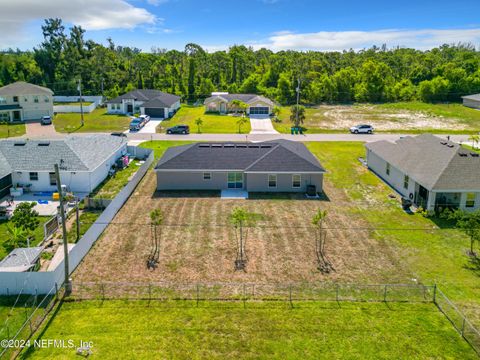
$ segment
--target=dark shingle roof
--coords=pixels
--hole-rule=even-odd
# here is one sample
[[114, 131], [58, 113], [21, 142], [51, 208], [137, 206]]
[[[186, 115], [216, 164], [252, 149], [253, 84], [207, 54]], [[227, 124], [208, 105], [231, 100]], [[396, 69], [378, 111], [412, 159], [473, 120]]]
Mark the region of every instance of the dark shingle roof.
[[224, 99], [228, 102], [230, 102], [234, 100], [239, 100], [249, 104], [255, 101], [259, 100], [264, 102], [273, 106], [275, 105], [271, 100], [261, 95], [253, 94], [221, 94], [217, 95], [214, 95], [207, 98], [204, 103], [207, 103], [213, 100], [218, 98], [222, 98]]
[[53, 95], [53, 91], [48, 88], [20, 81], [5, 86], [0, 88], [0, 96], [5, 95], [11, 96], [26, 95], [35, 95], [40, 94], [49, 95]]
[[169, 148], [156, 165], [155, 170], [237, 170], [250, 172], [266, 172], [270, 171], [285, 172], [326, 172], [318, 161], [303, 144], [283, 140], [270, 142], [254, 143], [199, 143]]
[[170, 107], [178, 101], [180, 100], [180, 97], [176, 95], [166, 93], [158, 90], [148, 89], [136, 89], [108, 101], [107, 103], [121, 103], [123, 99], [134, 99], [138, 101], [142, 101], [145, 103], [141, 106], [152, 108]]
[[480, 190], [480, 156], [474, 152], [468, 150], [455, 143], [446, 141], [430, 134], [424, 134], [414, 137], [406, 137], [398, 140], [394, 143], [387, 141], [379, 141], [366, 144], [367, 148], [403, 172], [428, 189], [435, 190], [448, 190], [455, 191]]
[[13, 171], [53, 171], [53, 167], [55, 163], [61, 165], [63, 170], [70, 171], [86, 171], [93, 170], [120, 148], [126, 144], [125, 140], [121, 137], [97, 134], [99, 135], [75, 136], [71, 136], [61, 140], [4, 140], [0, 141], [0, 174]]

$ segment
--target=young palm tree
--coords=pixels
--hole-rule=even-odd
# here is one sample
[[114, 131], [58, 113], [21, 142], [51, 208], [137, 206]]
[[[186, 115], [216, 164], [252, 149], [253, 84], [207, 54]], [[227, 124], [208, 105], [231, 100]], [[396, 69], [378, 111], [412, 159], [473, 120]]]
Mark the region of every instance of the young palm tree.
[[476, 149], [478, 144], [480, 140], [480, 136], [475, 134], [473, 135], [472, 135], [467, 139], [472, 142], [472, 145], [473, 149]]
[[295, 127], [299, 127], [304, 121], [306, 117], [305, 114], [305, 107], [301, 105], [293, 105], [291, 108], [290, 120], [294, 125]]
[[195, 121], [195, 123], [197, 126], [197, 132], [199, 133], [201, 132], [200, 130], [202, 129], [200, 129], [203, 124], [203, 120], [201, 118], [197, 118]]
[[6, 245], [10, 247], [15, 248], [19, 246], [19, 244], [26, 242], [28, 234], [26, 230], [22, 229], [21, 227], [17, 227], [10, 224], [7, 224], [8, 242], [7, 240]]
[[240, 117], [242, 118], [238, 118], [236, 124], [237, 122], [238, 128], [238, 132], [241, 133], [241, 127], [245, 124], [247, 123], [247, 119], [244, 117]]

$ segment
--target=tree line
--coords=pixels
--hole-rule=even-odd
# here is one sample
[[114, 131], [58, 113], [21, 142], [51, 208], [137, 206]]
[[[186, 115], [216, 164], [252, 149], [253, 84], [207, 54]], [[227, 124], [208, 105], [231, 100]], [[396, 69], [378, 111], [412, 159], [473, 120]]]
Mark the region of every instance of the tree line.
[[205, 98], [213, 91], [221, 91], [262, 94], [285, 105], [294, 103], [296, 99], [296, 89], [300, 83], [301, 102], [305, 104], [402, 101], [419, 100], [427, 102], [451, 102], [460, 101], [462, 95], [480, 92], [480, 52], [471, 44], [444, 45], [427, 51], [404, 48], [389, 49], [385, 46], [356, 51], [352, 50], [340, 52], [298, 51], [281, 51], [276, 53], [264, 48], [257, 50], [241, 45], [232, 46], [226, 51], [207, 52], [199, 45], [191, 43], [186, 45], [183, 51], [154, 48], [148, 54], [135, 47], [118, 46], [109, 38], [106, 46], [84, 38], [85, 30], [78, 26], [66, 29], [61, 19], [46, 19], [42, 28], [43, 42], [30, 51], [8, 50], [0, 52], [0, 86], [17, 81], [25, 81], [49, 87], [58, 95], [77, 95], [77, 82], [81, 77], [84, 94], [95, 95], [102, 94], [110, 98], [137, 88], [152, 88], [180, 95], [187, 101], [193, 102]]

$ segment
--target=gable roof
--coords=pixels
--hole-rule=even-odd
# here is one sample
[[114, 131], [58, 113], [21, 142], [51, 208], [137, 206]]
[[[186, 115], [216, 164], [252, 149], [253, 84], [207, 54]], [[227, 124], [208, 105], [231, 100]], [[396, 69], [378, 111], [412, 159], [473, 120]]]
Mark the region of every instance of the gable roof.
[[126, 143], [125, 138], [114, 136], [97, 134], [99, 135], [76, 136], [72, 136], [59, 140], [30, 140], [26, 139], [12, 140], [4, 140], [0, 141], [0, 174], [7, 175], [13, 171], [53, 171], [54, 164], [58, 163], [64, 171], [89, 171], [95, 169], [115, 152], [121, 149]]
[[48, 88], [36, 85], [21, 81], [19, 81], [14, 83], [4, 86], [0, 88], [0, 96], [8, 96], [29, 95], [53, 95], [53, 91]]
[[152, 89], [136, 89], [108, 101], [107, 103], [122, 103], [122, 100], [127, 99], [133, 99], [137, 101], [143, 101], [142, 107], [148, 107], [152, 108], [161, 107], [170, 107], [178, 101], [180, 100], [180, 96], [175, 95]]
[[253, 94], [219, 94], [208, 97], [206, 100], [205, 98], [204, 104], [208, 104], [210, 102], [218, 99], [222, 100], [226, 102], [230, 102], [234, 100], [239, 100], [244, 102], [247, 104], [252, 104], [257, 101], [261, 101], [266, 103], [271, 106], [275, 106], [274, 102], [267, 98], [261, 95]]
[[197, 143], [169, 148], [156, 165], [155, 169], [161, 171], [178, 170], [219, 171], [272, 172], [326, 172], [318, 161], [303, 144], [285, 140], [256, 143], [235, 142], [229, 143]]
[[28, 248], [17, 248], [10, 252], [0, 263], [0, 272], [21, 272], [28, 271], [32, 267], [33, 267], [39, 258], [43, 249], [42, 247], [32, 247]]
[[470, 100], [479, 101], [480, 103], [480, 93], [478, 94], [474, 94], [470, 95], [462, 96], [462, 99], [466, 99]]
[[426, 188], [432, 190], [443, 191], [480, 190], [480, 158], [479, 154], [464, 148], [457, 144], [440, 138], [430, 134], [424, 134], [414, 137], [405, 137], [394, 142], [382, 141], [367, 143], [365, 147], [392, 165]]

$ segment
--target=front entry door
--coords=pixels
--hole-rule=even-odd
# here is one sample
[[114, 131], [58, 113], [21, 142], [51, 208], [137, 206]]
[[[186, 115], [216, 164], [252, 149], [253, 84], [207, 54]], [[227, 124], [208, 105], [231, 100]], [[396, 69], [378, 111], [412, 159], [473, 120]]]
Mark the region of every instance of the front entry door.
[[129, 113], [133, 113], [133, 106], [132, 104], [128, 104], [127, 107], [127, 112]]
[[227, 187], [230, 189], [243, 189], [243, 173], [238, 172], [234, 172], [232, 173], [228, 173], [228, 180]]
[[20, 111], [13, 111], [13, 121], [19, 121], [21, 120]]

